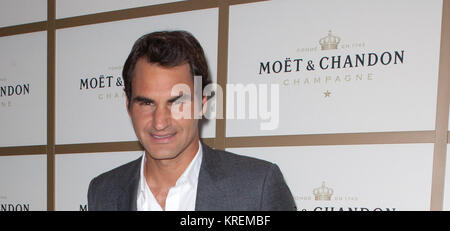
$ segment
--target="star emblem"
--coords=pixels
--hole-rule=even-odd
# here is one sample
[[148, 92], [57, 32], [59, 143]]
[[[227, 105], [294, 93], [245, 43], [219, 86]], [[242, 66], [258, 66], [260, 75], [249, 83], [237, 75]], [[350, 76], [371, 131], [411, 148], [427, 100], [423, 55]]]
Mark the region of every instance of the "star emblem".
[[330, 97], [331, 95], [331, 93], [328, 89], [325, 93], [324, 91], [324, 97]]

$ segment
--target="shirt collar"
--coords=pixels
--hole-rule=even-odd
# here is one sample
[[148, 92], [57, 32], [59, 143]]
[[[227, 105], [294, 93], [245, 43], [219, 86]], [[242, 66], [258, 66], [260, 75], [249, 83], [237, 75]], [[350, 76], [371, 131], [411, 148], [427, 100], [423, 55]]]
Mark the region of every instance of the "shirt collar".
[[193, 186], [197, 186], [198, 178], [202, 159], [202, 155], [203, 155], [201, 142], [199, 142], [199, 148], [196, 154], [189, 165], [183, 173], [178, 179], [176, 184], [181, 184], [185, 182], [186, 181]]

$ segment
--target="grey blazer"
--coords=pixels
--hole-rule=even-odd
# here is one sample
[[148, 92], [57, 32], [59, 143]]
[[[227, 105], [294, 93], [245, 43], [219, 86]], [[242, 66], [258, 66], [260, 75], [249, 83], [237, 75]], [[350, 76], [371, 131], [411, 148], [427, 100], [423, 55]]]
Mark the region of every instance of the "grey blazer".
[[[296, 206], [291, 193], [283, 178], [282, 174], [277, 165], [258, 159], [238, 155], [224, 151], [214, 150], [203, 143], [203, 157], [199, 175], [195, 211], [207, 210], [211, 211], [216, 210], [227, 211], [242, 210], [259, 211], [282, 210], [296, 210]], [[138, 159], [95, 177], [90, 183], [88, 191], [88, 210], [92, 211], [107, 210], [137, 210], [137, 192], [140, 175], [141, 158]]]

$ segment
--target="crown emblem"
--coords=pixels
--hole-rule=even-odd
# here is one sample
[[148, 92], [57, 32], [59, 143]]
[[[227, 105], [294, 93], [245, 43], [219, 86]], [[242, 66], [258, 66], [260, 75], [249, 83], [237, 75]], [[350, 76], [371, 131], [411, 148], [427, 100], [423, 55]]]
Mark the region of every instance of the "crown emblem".
[[315, 195], [315, 200], [331, 200], [331, 197], [333, 193], [333, 189], [329, 188], [325, 186], [325, 182], [322, 182], [322, 186], [318, 188], [315, 188], [313, 191], [314, 197]]
[[337, 49], [339, 42], [340, 44], [341, 38], [337, 36], [333, 36], [331, 30], [327, 33], [329, 34], [325, 37], [320, 39], [319, 41], [322, 50], [328, 50]]

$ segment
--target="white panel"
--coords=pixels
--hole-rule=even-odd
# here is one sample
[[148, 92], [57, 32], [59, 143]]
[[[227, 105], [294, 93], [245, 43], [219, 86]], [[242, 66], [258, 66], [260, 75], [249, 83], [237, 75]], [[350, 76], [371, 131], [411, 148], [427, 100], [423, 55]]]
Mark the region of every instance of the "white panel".
[[136, 159], [144, 153], [142, 152], [117, 152], [113, 153], [100, 153], [78, 154], [71, 154], [57, 155], [55, 162], [55, 209], [58, 211], [76, 211], [85, 210], [87, 207], [87, 197], [88, 187], [91, 180], [98, 175]]
[[[144, 34], [159, 30], [174, 30], [179, 29], [189, 31], [197, 38], [204, 48], [209, 63], [213, 81], [216, 81], [217, 59], [217, 35], [218, 13], [217, 9], [195, 11], [144, 18], [57, 30], [56, 53], [56, 80], [57, 84], [56, 115], [56, 144], [75, 143], [126, 141], [137, 140], [126, 110], [126, 97], [123, 91], [122, 68], [134, 42]], [[215, 137], [215, 121], [211, 120], [202, 130], [202, 137], [206, 138]], [[89, 89], [82, 86], [81, 80], [94, 81]], [[92, 90], [92, 86], [98, 87]]]
[[47, 20], [47, 0], [2, 0], [0, 3], [0, 27], [10, 26], [35, 22]]
[[42, 145], [46, 143], [46, 110], [47, 100], [46, 96], [47, 92], [47, 49], [46, 32], [38, 32], [34, 33], [4, 37], [0, 37], [0, 127], [2, 131], [0, 138], [0, 146]]
[[0, 211], [45, 211], [47, 208], [47, 180], [46, 155], [26, 155], [22, 156], [0, 156]]
[[[257, 115], [252, 117], [248, 112], [244, 115], [246, 119], [238, 119], [236, 111], [233, 117], [227, 116], [227, 136], [279, 135], [329, 133], [433, 130], [435, 125], [436, 100], [442, 7], [442, 1], [413, 1], [405, 0], [393, 1], [349, 0], [344, 2], [329, 0], [303, 0], [289, 1], [279, 1], [237, 5], [230, 8], [228, 80], [230, 84], [241, 84], [254, 88], [259, 97], [268, 86], [277, 84], [279, 88], [279, 100], [275, 99], [276, 104], [267, 103], [262, 97], [244, 106], [248, 108], [255, 108]], [[334, 39], [340, 40], [337, 49], [323, 50], [319, 40], [328, 36], [329, 30]], [[264, 115], [265, 108], [257, 104], [268, 105], [273, 110], [279, 104], [279, 113]], [[227, 113], [238, 107], [230, 105], [231, 100], [227, 100]], [[237, 103], [245, 103], [244, 98], [238, 98]], [[357, 60], [357, 55], [364, 60], [364, 64]], [[274, 96], [269, 89], [269, 100]], [[267, 127], [260, 126], [274, 125], [274, 129]], [[226, 95], [232, 96], [229, 90]]]
[[[290, 188], [299, 210], [315, 211], [338, 210], [370, 210], [380, 209], [384, 211], [388, 210], [429, 210], [430, 206], [433, 148], [433, 144], [405, 144], [401, 145], [368, 145], [334, 146], [288, 147], [253, 148], [236, 148], [227, 150], [233, 152], [267, 160], [277, 164], [281, 169], [286, 181]], [[321, 187], [325, 181], [325, 187], [334, 190], [329, 200], [316, 200], [314, 190]]]
[[180, 0], [129, 0], [125, 1], [121, 0], [57, 0], [56, 5], [56, 18], [63, 18], [96, 13], [125, 9], [150, 5], [154, 5], [173, 2], [182, 1]]

